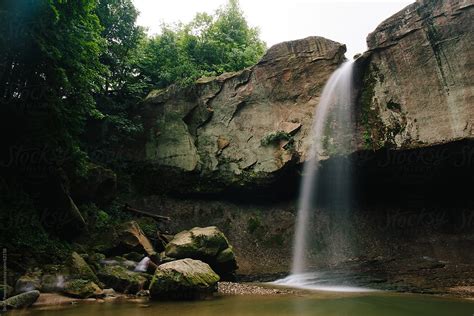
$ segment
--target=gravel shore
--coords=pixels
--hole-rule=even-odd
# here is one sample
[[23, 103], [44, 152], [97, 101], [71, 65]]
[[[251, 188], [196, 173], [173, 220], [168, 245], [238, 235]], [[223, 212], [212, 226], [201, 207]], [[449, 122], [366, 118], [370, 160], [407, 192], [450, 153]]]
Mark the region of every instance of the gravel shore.
[[280, 295], [295, 294], [301, 292], [293, 289], [281, 288], [274, 288], [264, 285], [260, 285], [253, 283], [246, 283], [224, 282], [218, 282], [218, 293], [226, 295]]

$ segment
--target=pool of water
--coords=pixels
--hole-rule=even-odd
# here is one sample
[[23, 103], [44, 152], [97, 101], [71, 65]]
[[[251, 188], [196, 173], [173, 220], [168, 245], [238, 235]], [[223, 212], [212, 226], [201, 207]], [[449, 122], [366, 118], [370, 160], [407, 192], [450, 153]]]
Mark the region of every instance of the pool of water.
[[145, 302], [140, 303], [122, 302], [110, 302], [72, 305], [68, 307], [41, 309], [30, 309], [17, 315], [46, 316], [93, 316], [97, 315], [110, 316], [172, 315], [216, 316], [251, 315], [313, 315], [330, 316], [335, 315], [368, 316], [377, 315], [432, 316], [443, 315], [470, 316], [474, 315], [474, 301], [457, 299], [441, 298], [427, 296], [406, 294], [394, 294], [381, 292], [361, 293], [344, 293], [323, 292], [297, 295], [263, 296], [223, 296], [203, 301], [181, 302]]
[[276, 285], [294, 288], [322, 291], [341, 292], [353, 292], [357, 293], [378, 291], [369, 287], [357, 286], [354, 285], [365, 284], [358, 280], [358, 275], [351, 275], [350, 273], [333, 271], [321, 271], [317, 272], [294, 274], [290, 275], [282, 279], [277, 280], [271, 283]]

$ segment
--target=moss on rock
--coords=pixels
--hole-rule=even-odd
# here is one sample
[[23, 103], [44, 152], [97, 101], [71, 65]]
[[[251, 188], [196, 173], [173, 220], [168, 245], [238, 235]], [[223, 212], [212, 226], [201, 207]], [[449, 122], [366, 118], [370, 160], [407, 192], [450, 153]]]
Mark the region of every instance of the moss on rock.
[[80, 279], [89, 280], [96, 283], [99, 281], [95, 273], [82, 257], [76, 252], [72, 252], [67, 262], [67, 266], [72, 277]]
[[16, 309], [20, 309], [28, 307], [32, 305], [38, 298], [40, 294], [40, 292], [36, 290], [31, 291], [27, 292], [17, 295], [13, 296], [5, 300], [0, 302], [0, 308]]
[[207, 263], [224, 279], [232, 279], [235, 271], [238, 267], [232, 248], [224, 234], [216, 226], [211, 226], [206, 228], [196, 227], [188, 231], [184, 231], [176, 235], [166, 246], [165, 253], [167, 257], [179, 259], [189, 258], [203, 261]]
[[99, 297], [103, 296], [103, 292], [97, 284], [93, 282], [88, 280], [79, 279], [75, 279], [67, 282], [65, 286], [64, 292], [65, 294], [73, 297], [82, 298]]
[[100, 279], [105, 285], [107, 287], [113, 288], [115, 290], [122, 293], [135, 294], [141, 290], [147, 287], [150, 280], [151, 276], [146, 274], [130, 271], [124, 267], [116, 265], [111, 266], [106, 266], [99, 271], [98, 275]]
[[187, 259], [183, 259], [160, 265], [157, 269], [150, 285], [150, 294], [152, 298], [192, 299], [214, 292], [217, 288], [217, 283], [220, 278], [211, 268], [208, 264], [198, 260]]

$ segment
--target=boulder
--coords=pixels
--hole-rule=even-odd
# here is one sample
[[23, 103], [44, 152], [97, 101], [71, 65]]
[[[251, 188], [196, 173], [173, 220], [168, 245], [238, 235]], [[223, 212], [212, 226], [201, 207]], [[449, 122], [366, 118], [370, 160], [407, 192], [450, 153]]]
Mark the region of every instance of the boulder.
[[40, 296], [40, 292], [36, 290], [32, 290], [34, 291], [30, 291], [16, 295], [6, 299], [5, 301], [0, 302], [0, 308], [4, 308], [5, 307], [8, 309], [20, 309], [28, 307], [35, 303], [39, 296]]
[[73, 278], [94, 281], [92, 282], [98, 283], [99, 280], [94, 272], [84, 259], [76, 252], [72, 252], [66, 264], [69, 270], [70, 276]]
[[150, 296], [155, 299], [159, 298], [180, 299], [192, 299], [207, 295], [217, 290], [217, 283], [220, 277], [212, 270], [208, 264], [198, 260], [187, 259], [183, 259], [160, 265], [156, 270], [150, 285]]
[[474, 139], [474, 133], [474, 68], [472, 61], [472, 52], [474, 48], [474, 6], [468, 1], [446, 0], [425, 1], [413, 3], [380, 24], [367, 38], [369, 51], [357, 61], [361, 80], [359, 84], [361, 90], [358, 105], [360, 144], [362, 148], [375, 149], [386, 147], [397, 149], [416, 148], [451, 142], [463, 139]]
[[[143, 136], [133, 144], [124, 149], [137, 164], [135, 181], [143, 190], [152, 191], [160, 190], [198, 193], [215, 193], [231, 188], [238, 188], [248, 185], [261, 187], [269, 185], [286, 174], [288, 166], [305, 161], [311, 141], [312, 114], [319, 100], [324, 84], [332, 73], [344, 60], [345, 45], [320, 37], [309, 37], [304, 39], [282, 43], [271, 47], [257, 65], [235, 73], [227, 73], [217, 77], [200, 79], [193, 86], [185, 88], [171, 87], [165, 90], [151, 92], [135, 114], [142, 121], [144, 128]], [[270, 135], [284, 133], [292, 144], [286, 146], [278, 141], [267, 145], [264, 141]]]
[[83, 299], [87, 298], [96, 297], [100, 297], [104, 296], [102, 289], [95, 283], [91, 281], [87, 280], [77, 279], [66, 282], [65, 287], [63, 293], [70, 296]]
[[147, 287], [151, 278], [151, 275], [131, 271], [121, 266], [108, 265], [104, 267], [99, 271], [98, 275], [100, 279], [105, 285], [107, 287], [112, 288], [117, 291], [123, 293], [131, 294], [135, 294], [141, 290]]
[[15, 293], [23, 293], [41, 289], [41, 280], [42, 272], [39, 270], [34, 270], [36, 271], [29, 272], [18, 279], [15, 284]]
[[91, 268], [95, 271], [99, 270], [102, 264], [102, 263], [106, 258], [105, 254], [94, 252], [90, 254], [85, 258], [84, 258]]
[[220, 275], [222, 279], [232, 279], [236, 269], [238, 268], [232, 248], [224, 234], [216, 226], [204, 227], [206, 228], [196, 227], [190, 230], [179, 233], [170, 241], [166, 247], [165, 253], [167, 257], [179, 259], [189, 258], [201, 260], [207, 263]]

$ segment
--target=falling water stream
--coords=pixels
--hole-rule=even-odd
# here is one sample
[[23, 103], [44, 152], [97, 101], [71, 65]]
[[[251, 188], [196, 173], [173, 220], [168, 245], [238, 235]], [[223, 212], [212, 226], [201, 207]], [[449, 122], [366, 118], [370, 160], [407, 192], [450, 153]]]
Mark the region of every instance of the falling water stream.
[[[304, 166], [304, 172], [299, 200], [299, 204], [293, 250], [293, 257], [291, 275], [275, 283], [284, 285], [322, 290], [341, 291], [359, 291], [364, 289], [349, 286], [339, 278], [333, 278], [331, 271], [308, 271], [309, 236], [309, 228], [311, 224], [311, 213], [315, 210], [318, 200], [325, 200], [331, 211], [347, 212], [350, 207], [351, 193], [350, 164], [347, 159], [340, 159], [335, 162], [335, 166], [330, 171], [330, 181], [320, 181], [320, 167], [321, 157], [328, 156], [328, 142], [334, 147], [338, 147], [338, 151], [347, 151], [354, 134], [353, 127], [353, 111], [352, 83], [353, 63], [349, 61], [339, 67], [331, 76], [325, 86], [318, 106], [315, 111], [312, 130], [313, 140], [308, 159]], [[325, 196], [317, 196], [321, 185], [330, 186]]]

